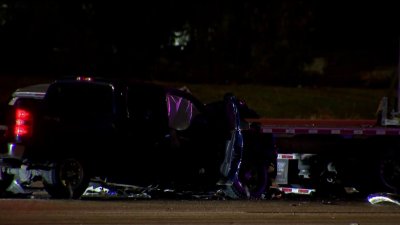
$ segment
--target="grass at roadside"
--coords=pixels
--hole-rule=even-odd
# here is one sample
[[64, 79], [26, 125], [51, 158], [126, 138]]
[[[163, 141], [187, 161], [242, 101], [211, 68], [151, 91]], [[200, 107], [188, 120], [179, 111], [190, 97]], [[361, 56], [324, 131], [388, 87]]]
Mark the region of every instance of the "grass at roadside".
[[[179, 87], [184, 85], [190, 89], [192, 93], [205, 103], [222, 99], [223, 95], [230, 91], [240, 98], [246, 101], [248, 105], [264, 117], [279, 118], [304, 118], [309, 119], [322, 118], [361, 119], [375, 119], [375, 114], [380, 100], [387, 92], [387, 90], [379, 89], [334, 88], [300, 88], [278, 87], [259, 85], [226, 85], [204, 84], [188, 84], [175, 83], [167, 85]], [[33, 84], [43, 83], [53, 81], [49, 78], [31, 77], [0, 77], [0, 102], [5, 102], [13, 91], [17, 88]]]
[[225, 92], [232, 92], [239, 98], [243, 99], [252, 108], [264, 117], [279, 118], [295, 118], [318, 119], [330, 118], [351, 119], [376, 119], [376, 112], [380, 99], [387, 94], [387, 90], [379, 89], [336, 88], [300, 88], [280, 87], [257, 85], [216, 85], [190, 84], [185, 86], [187, 86], [195, 96], [199, 97], [204, 102], [208, 102], [222, 99]]

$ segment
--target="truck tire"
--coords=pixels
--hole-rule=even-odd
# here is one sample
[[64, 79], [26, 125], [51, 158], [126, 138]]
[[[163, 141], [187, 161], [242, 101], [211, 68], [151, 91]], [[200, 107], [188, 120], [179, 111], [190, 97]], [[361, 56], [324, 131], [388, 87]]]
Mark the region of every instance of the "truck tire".
[[263, 195], [267, 193], [272, 182], [272, 179], [276, 177], [276, 161], [277, 157], [274, 139], [271, 135], [264, 135], [259, 131], [260, 127], [255, 124], [252, 128], [252, 130], [244, 134], [244, 138], [245, 148], [243, 154], [243, 159], [241, 163], [237, 179], [235, 179], [232, 187], [233, 191], [241, 198], [259, 199], [263, 197]]
[[398, 154], [389, 153], [382, 157], [380, 161], [379, 175], [383, 185], [390, 190], [396, 192], [397, 194], [400, 190], [400, 158]]
[[54, 168], [50, 172], [48, 178], [44, 179], [43, 183], [45, 189], [52, 198], [63, 199], [78, 199], [84, 192], [88, 186], [90, 178], [85, 170], [83, 165], [80, 161], [73, 159], [66, 159], [55, 163]]
[[241, 198], [254, 199], [258, 199], [262, 197], [268, 190], [270, 185], [268, 173], [268, 169], [266, 165], [259, 163], [256, 164], [252, 163], [245, 163], [245, 162], [241, 165], [239, 173], [232, 186], [232, 188], [237, 195]]
[[4, 195], [8, 187], [10, 186], [14, 179], [14, 175], [2, 174], [2, 180], [0, 180], [0, 197]]

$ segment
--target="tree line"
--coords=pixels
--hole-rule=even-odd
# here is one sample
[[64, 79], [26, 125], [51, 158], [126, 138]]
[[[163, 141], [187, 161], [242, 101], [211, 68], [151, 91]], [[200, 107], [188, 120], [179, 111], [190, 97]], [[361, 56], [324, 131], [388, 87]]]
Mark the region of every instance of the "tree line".
[[0, 2], [0, 74], [27, 74], [53, 76], [77, 74], [94, 74], [98, 76], [123, 76], [138, 79], [150, 79], [193, 82], [244, 83], [250, 82], [286, 85], [352, 85], [385, 83], [394, 72], [398, 58], [398, 31], [393, 22], [397, 23], [398, 17], [390, 5], [376, 5], [372, 3], [355, 4], [338, 1], [322, 1], [280, 0], [260, 1], [198, 0], [194, 1], [172, 0], [158, 2], [153, 0], [141, 2], [135, 1], [50, 1], [9, 0]]

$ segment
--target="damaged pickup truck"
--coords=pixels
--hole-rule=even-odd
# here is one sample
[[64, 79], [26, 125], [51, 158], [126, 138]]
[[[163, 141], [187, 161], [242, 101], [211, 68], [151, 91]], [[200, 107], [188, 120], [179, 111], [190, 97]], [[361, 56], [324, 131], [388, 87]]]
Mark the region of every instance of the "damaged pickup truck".
[[41, 178], [45, 189], [53, 198], [78, 198], [83, 194], [91, 180], [95, 178], [111, 183], [130, 184], [143, 186], [155, 184], [176, 189], [199, 189], [208, 190], [220, 187], [231, 190], [237, 198], [259, 198], [268, 191], [272, 179], [275, 175], [276, 153], [272, 137], [261, 132], [257, 124], [246, 123], [245, 117], [257, 117], [256, 113], [232, 94], [226, 94], [221, 101], [204, 104], [187, 91], [146, 83], [131, 83], [84, 77], [76, 77], [57, 80], [51, 84], [42, 86], [44, 92], [30, 95], [20, 98], [13, 96], [9, 103], [9, 115], [7, 121], [7, 149], [2, 149], [0, 163], [0, 178], [3, 189], [13, 182], [28, 183]]

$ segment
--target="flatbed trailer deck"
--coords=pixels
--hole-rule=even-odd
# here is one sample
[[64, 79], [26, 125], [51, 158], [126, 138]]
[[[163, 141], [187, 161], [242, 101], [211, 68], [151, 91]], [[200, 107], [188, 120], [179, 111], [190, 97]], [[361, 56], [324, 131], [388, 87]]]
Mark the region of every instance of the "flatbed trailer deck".
[[400, 127], [386, 127], [378, 126], [376, 120], [335, 120], [331, 119], [327, 120], [318, 120], [296, 119], [258, 119], [256, 120], [252, 120], [252, 122], [257, 122], [261, 124], [262, 129], [263, 133], [268, 133], [276, 135], [301, 135], [305, 134], [344, 135], [359, 135], [372, 136], [379, 135], [400, 136]]

